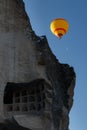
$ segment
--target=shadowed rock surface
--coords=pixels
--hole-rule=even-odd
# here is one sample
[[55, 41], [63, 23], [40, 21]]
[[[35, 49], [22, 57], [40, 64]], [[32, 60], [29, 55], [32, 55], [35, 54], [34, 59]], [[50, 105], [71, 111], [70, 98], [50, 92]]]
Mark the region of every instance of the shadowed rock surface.
[[5, 120], [5, 122], [4, 123], [0, 123], [0, 130], [30, 130], [30, 129], [22, 127], [23, 126], [18, 125], [18, 124], [15, 120], [11, 121], [9, 120]]

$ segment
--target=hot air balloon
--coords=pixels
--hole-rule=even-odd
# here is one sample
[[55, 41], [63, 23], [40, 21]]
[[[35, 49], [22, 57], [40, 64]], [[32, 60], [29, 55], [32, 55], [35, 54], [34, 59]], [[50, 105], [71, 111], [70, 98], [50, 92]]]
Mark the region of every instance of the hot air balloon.
[[62, 18], [58, 18], [56, 19], [55, 19], [51, 22], [50, 27], [51, 30], [53, 34], [57, 36], [59, 39], [63, 37], [62, 36], [66, 34], [68, 30], [69, 26], [68, 22], [66, 22], [68, 21]]

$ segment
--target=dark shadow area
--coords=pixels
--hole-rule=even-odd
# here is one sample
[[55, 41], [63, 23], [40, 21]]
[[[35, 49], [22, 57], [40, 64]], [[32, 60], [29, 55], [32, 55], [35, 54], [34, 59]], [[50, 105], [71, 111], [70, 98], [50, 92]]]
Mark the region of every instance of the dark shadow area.
[[0, 123], [0, 130], [32, 130], [27, 128], [26, 128], [19, 125], [15, 120], [16, 119], [12, 119], [12, 121], [8, 120], [4, 120], [6, 121], [4, 123]]

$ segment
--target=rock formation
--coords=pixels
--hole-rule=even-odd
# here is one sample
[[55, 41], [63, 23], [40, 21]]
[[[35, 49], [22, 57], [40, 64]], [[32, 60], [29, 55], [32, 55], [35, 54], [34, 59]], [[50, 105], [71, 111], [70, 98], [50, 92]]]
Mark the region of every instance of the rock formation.
[[12, 130], [16, 129], [21, 130], [25, 130], [29, 129], [34, 130], [69, 130], [69, 113], [71, 109], [73, 103], [73, 99], [75, 83], [75, 73], [72, 66], [71, 68], [68, 64], [61, 64], [52, 52], [47, 41], [46, 36], [37, 36], [33, 30], [31, 26], [29, 18], [26, 13], [24, 4], [23, 0], [0, 0], [0, 130]]

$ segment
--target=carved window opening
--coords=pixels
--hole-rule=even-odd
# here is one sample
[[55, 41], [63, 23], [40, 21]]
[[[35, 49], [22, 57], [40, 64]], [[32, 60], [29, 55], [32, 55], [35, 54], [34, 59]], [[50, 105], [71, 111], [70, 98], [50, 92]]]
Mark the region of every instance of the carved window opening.
[[23, 105], [22, 106], [22, 112], [27, 112], [28, 110], [28, 108], [26, 104], [25, 104]]
[[18, 92], [16, 92], [15, 95], [15, 97], [20, 97], [20, 93]]
[[35, 102], [35, 97], [33, 96], [29, 96], [29, 102]]
[[14, 108], [13, 106], [13, 111], [20, 111], [20, 107], [19, 104], [15, 104]]
[[[4, 95], [4, 107], [5, 107], [5, 112], [9, 113], [10, 112], [11, 113], [11, 112], [14, 113], [15, 112], [16, 113], [16, 112], [23, 113], [24, 112], [24, 113], [34, 113], [35, 114], [35, 113], [39, 113], [41, 112], [44, 111], [45, 108], [45, 88], [43, 83], [34, 84], [34, 85], [33, 84], [30, 85], [30, 84], [28, 84], [26, 85], [24, 84], [22, 85], [23, 87], [21, 87], [21, 84], [19, 84], [16, 86], [16, 84], [14, 84], [14, 86], [13, 86], [13, 84], [12, 84], [12, 87], [16, 88], [16, 89], [13, 89], [14, 88], [8, 87], [7, 91], [5, 91], [5, 95]], [[15, 85], [16, 87], [14, 87]], [[10, 90], [10, 88], [12, 89]], [[10, 84], [11, 85], [11, 84]], [[24, 85], [24, 86], [23, 85]]]
[[27, 94], [27, 90], [25, 90], [21, 92], [22, 97], [23, 96], [26, 96]]
[[13, 111], [13, 109], [12, 105], [10, 105], [7, 107], [7, 111]]
[[31, 103], [33, 104], [29, 104], [31, 105], [29, 107], [30, 111], [36, 110], [35, 104]]
[[20, 97], [18, 98], [14, 98], [14, 103], [20, 103]]
[[27, 96], [23, 97], [22, 96], [22, 101], [23, 103], [27, 103], [28, 101]]
[[37, 95], [37, 102], [41, 102], [42, 98], [41, 100], [41, 95], [39, 95], [41, 94]]

